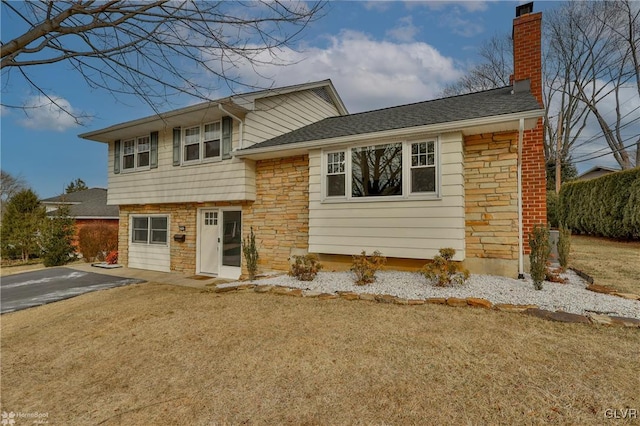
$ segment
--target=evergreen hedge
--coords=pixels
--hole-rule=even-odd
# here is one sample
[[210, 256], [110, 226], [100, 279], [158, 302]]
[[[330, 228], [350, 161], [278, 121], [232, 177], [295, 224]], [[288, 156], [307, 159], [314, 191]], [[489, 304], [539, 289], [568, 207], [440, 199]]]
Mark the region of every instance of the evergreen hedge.
[[558, 221], [567, 226], [575, 233], [595, 235], [619, 239], [640, 239], [640, 168], [612, 173], [592, 180], [571, 182], [564, 184], [559, 194], [558, 211]]

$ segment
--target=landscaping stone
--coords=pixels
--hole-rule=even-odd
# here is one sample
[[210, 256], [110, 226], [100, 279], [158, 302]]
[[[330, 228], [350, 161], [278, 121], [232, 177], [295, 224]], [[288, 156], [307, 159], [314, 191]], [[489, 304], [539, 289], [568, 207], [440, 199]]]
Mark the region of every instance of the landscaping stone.
[[317, 297], [322, 294], [322, 292], [316, 291], [305, 291], [307, 292], [303, 292], [303, 297], [309, 297], [314, 298], [312, 297]]
[[274, 287], [270, 285], [257, 285], [254, 289], [255, 292], [260, 293], [266, 293], [272, 290]]
[[337, 299], [339, 295], [327, 293], [320, 293], [322, 294], [318, 295], [318, 299], [321, 300]]
[[271, 289], [271, 293], [281, 295], [285, 295], [289, 293], [290, 289], [285, 287], [276, 286]]
[[357, 293], [351, 292], [338, 292], [338, 293], [342, 299], [349, 300], [357, 300], [359, 299], [359, 295]]
[[408, 305], [423, 305], [426, 303], [425, 300], [421, 299], [409, 299], [408, 301]]
[[587, 316], [592, 323], [595, 324], [601, 325], [608, 326], [614, 325], [610, 317], [606, 315], [593, 313], [588, 313]]
[[302, 290], [303, 289], [289, 289], [289, 290], [285, 295], [297, 297], [301, 297], [303, 295]]
[[640, 321], [639, 319], [623, 317], [615, 316], [610, 316], [611, 320], [613, 324], [628, 327], [635, 327], [640, 328]]
[[358, 295], [360, 300], [371, 301], [376, 301], [376, 294], [362, 293]]
[[445, 298], [428, 298], [424, 301], [427, 303], [432, 304], [445, 304], [447, 303], [447, 299]]
[[494, 305], [489, 301], [485, 299], [479, 298], [466, 298], [467, 304], [474, 307], [478, 307], [487, 309], [491, 309]]
[[381, 303], [394, 303], [396, 298], [394, 296], [388, 295], [384, 294], [386, 295], [376, 295], [375, 300]]
[[536, 305], [525, 305], [503, 304], [496, 304], [495, 303], [494, 308], [500, 311], [508, 312], [521, 313], [527, 310], [528, 309], [536, 309], [539, 307]]
[[400, 298], [396, 297], [394, 301], [395, 304], [402, 305], [408, 305], [408, 299], [404, 298]]
[[622, 293], [615, 292], [613, 295], [627, 299], [632, 300], [640, 300], [640, 295], [638, 295], [630, 293]]
[[612, 294], [616, 292], [613, 288], [602, 285], [595, 284], [591, 284], [586, 287], [587, 290], [603, 294]]
[[559, 311], [555, 312], [536, 308], [531, 308], [524, 311], [526, 314], [540, 318], [559, 322], [572, 323], [581, 323], [590, 324], [589, 320], [586, 316]]
[[451, 297], [447, 299], [446, 300], [446, 304], [450, 306], [457, 307], [462, 307], [467, 306], [467, 300], [465, 299]]

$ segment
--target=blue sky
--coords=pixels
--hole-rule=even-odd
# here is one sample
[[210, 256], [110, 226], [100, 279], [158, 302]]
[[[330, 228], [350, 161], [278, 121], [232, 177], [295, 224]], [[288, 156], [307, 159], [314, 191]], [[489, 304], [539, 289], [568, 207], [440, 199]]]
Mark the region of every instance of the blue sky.
[[[478, 2], [332, 2], [327, 5], [326, 15], [306, 29], [296, 49], [283, 51], [282, 58], [298, 62], [291, 66], [266, 68], [260, 71], [271, 77], [276, 86], [293, 84], [331, 78], [350, 112], [355, 112], [436, 98], [446, 84], [454, 81], [478, 60], [476, 52], [482, 41], [496, 34], [510, 33], [517, 2]], [[25, 179], [42, 199], [62, 193], [67, 184], [79, 177], [91, 187], [107, 187], [107, 145], [79, 139], [78, 134], [154, 113], [147, 105], [132, 97], [114, 98], [110, 93], [90, 89], [79, 75], [70, 70], [66, 64], [57, 64], [30, 71], [36, 76], [45, 78], [44, 90], [70, 109], [91, 116], [80, 126], [62, 112], [48, 107], [31, 109], [27, 115], [21, 110], [3, 108], [1, 118], [1, 168]], [[2, 80], [2, 103], [10, 105], [37, 104], [41, 102], [15, 72]], [[2, 41], [12, 39], [19, 30], [17, 24], [2, 14]], [[247, 82], [268, 85], [249, 70], [242, 70]], [[556, 3], [537, 1], [534, 11], [544, 11], [554, 7]], [[195, 101], [187, 99], [178, 99], [174, 106], [183, 106]], [[226, 91], [212, 93], [212, 98], [227, 96]], [[594, 164], [581, 163], [579, 169], [583, 170]], [[604, 158], [597, 163], [613, 165]]]

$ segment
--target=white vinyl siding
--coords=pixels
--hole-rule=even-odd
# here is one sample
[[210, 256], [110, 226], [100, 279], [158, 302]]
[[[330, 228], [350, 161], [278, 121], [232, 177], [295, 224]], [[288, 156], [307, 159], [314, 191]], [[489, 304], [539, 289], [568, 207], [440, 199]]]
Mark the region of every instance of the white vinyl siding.
[[280, 135], [326, 118], [339, 115], [338, 111], [335, 106], [325, 101], [311, 90], [306, 90], [301, 92], [295, 92], [284, 95], [270, 97], [256, 100], [255, 105], [255, 110], [246, 115], [245, 122], [244, 148], [254, 144]]
[[[158, 167], [135, 174], [122, 173], [113, 174], [113, 143], [109, 143], [109, 160], [108, 205], [114, 205], [185, 202], [228, 201], [255, 200], [255, 173], [253, 162], [235, 159], [184, 166], [173, 166], [173, 129], [164, 129], [159, 132], [158, 153]], [[238, 145], [238, 125], [234, 120], [233, 137], [234, 146]]]
[[[170, 243], [169, 238], [170, 220], [167, 215], [129, 215], [128, 267], [133, 268], [166, 272], [170, 272]], [[140, 240], [146, 235], [147, 240], [152, 238], [157, 241], [149, 243], [139, 242], [132, 242], [136, 238], [133, 234], [137, 235], [137, 239]], [[147, 217], [147, 221], [144, 221], [147, 227], [146, 233], [142, 231], [142, 220], [138, 220], [137, 228], [133, 228], [137, 219], [142, 219]], [[167, 241], [164, 244], [158, 241], [163, 238]], [[158, 229], [163, 227], [166, 220], [166, 229]]]
[[[452, 247], [457, 251], [455, 260], [464, 260], [465, 222], [464, 195], [464, 172], [462, 148], [462, 135], [457, 132], [438, 136], [439, 154], [434, 162], [439, 163], [438, 175], [441, 180], [439, 196], [434, 198], [420, 198], [360, 200], [333, 202], [322, 202], [322, 187], [326, 174], [321, 173], [322, 162], [322, 150], [310, 151], [309, 218], [309, 251], [316, 253], [353, 255], [365, 250], [369, 252], [380, 250], [385, 256], [392, 257], [426, 259], [438, 254], [439, 248]], [[372, 140], [370, 145], [394, 142], [387, 140]], [[424, 137], [411, 142], [429, 141], [436, 138]]]

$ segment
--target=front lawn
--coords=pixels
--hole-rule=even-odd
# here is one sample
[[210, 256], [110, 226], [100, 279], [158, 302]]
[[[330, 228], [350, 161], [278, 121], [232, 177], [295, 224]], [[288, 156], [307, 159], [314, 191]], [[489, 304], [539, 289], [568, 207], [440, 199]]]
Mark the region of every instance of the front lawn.
[[571, 252], [570, 265], [585, 272], [594, 278], [594, 283], [612, 287], [623, 293], [631, 293], [640, 295], [640, 242], [623, 242], [602, 238], [577, 235], [571, 237]]
[[640, 408], [640, 384], [639, 329], [555, 323], [523, 315], [469, 308], [455, 308], [437, 305], [403, 306], [344, 300], [321, 300], [252, 293], [215, 294], [187, 288], [155, 284], [143, 284], [97, 292], [48, 305], [2, 316], [1, 411], [48, 413], [49, 424], [149, 425], [154, 424], [487, 424], [539, 423], [604, 424], [615, 409]]

